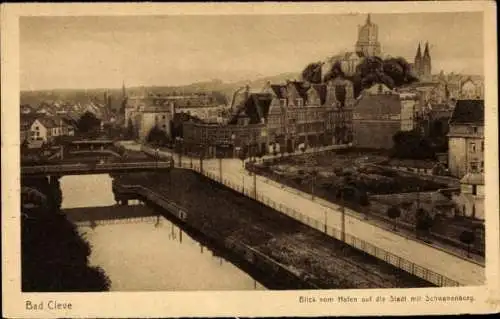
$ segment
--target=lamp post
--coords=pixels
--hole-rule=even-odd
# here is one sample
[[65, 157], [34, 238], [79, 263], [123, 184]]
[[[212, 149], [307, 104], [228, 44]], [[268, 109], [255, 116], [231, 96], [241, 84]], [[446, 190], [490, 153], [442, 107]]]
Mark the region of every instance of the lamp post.
[[[253, 175], [254, 197], [256, 201], [257, 199], [257, 181], [256, 177], [257, 175], [254, 169]], [[257, 143], [254, 148], [254, 158], [255, 158], [257, 151]]]
[[327, 233], [327, 212], [328, 211], [324, 210], [324, 232]]
[[231, 136], [232, 146], [233, 150], [232, 154], [233, 152], [232, 157], [235, 158], [236, 156], [236, 150], [235, 145], [236, 135], [233, 133]]
[[219, 169], [219, 176], [221, 184], [222, 182], [222, 155], [220, 150], [218, 153]]
[[317, 173], [315, 169], [312, 169], [314, 170], [310, 173], [312, 173], [311, 186], [311, 190], [312, 200], [314, 200], [315, 196], [314, 192], [314, 188], [316, 179], [316, 175]]

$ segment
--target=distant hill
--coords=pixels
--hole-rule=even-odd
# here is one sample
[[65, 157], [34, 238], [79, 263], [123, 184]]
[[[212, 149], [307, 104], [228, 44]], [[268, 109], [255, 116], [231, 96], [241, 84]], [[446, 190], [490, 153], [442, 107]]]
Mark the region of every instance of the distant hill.
[[[182, 86], [163, 86], [129, 87], [126, 88], [128, 96], [141, 95], [145, 92], [159, 93], [168, 94], [177, 93], [220, 92], [225, 98], [225, 101], [218, 101], [221, 103], [229, 102], [234, 91], [248, 84], [251, 89], [257, 90], [263, 88], [268, 81], [272, 83], [283, 83], [287, 80], [299, 79], [300, 73], [289, 72], [273, 76], [262, 77], [254, 80], [231, 82], [227, 83], [217, 79], [209, 81], [198, 82]], [[91, 101], [96, 101], [104, 102], [104, 95], [107, 90], [113, 99], [121, 99], [122, 95], [122, 89], [118, 88], [109, 89], [103, 88], [97, 89], [59, 89], [35, 91], [21, 91], [21, 104], [28, 104], [36, 107], [43, 101], [50, 103], [57, 101], [69, 101], [73, 103], [87, 104]]]

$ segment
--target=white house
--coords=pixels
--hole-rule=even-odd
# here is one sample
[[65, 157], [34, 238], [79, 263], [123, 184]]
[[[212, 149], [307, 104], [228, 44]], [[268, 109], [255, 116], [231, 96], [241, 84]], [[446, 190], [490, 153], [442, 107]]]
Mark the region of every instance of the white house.
[[62, 136], [74, 136], [74, 128], [61, 118], [53, 117], [39, 117], [33, 121], [30, 127], [29, 140], [36, 140], [45, 142], [51, 142], [55, 137]]

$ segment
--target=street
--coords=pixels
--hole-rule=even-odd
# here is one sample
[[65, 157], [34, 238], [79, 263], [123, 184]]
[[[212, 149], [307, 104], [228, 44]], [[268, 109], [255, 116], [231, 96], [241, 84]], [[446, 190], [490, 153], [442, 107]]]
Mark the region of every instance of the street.
[[[484, 267], [441, 250], [403, 236], [397, 233], [376, 226], [369, 221], [363, 219], [360, 214], [345, 208], [345, 232], [386, 251], [458, 282], [462, 285], [471, 286], [484, 284], [485, 278]], [[314, 200], [297, 195], [297, 191], [292, 191], [288, 188], [258, 175], [256, 179], [258, 197], [265, 196], [282, 205], [298, 212], [314, 220], [319, 224], [341, 229], [341, 211], [338, 206], [321, 200]], [[253, 177], [243, 168], [242, 161], [238, 159], [204, 159], [203, 164], [203, 170], [210, 173], [219, 179], [221, 162], [222, 166], [222, 179], [232, 184], [243, 188], [250, 194], [254, 194]], [[192, 161], [194, 170], [199, 170], [199, 159], [182, 156], [182, 166], [189, 169]], [[177, 154], [174, 158], [177, 166], [179, 158]], [[162, 150], [165, 155], [170, 154], [170, 152]]]

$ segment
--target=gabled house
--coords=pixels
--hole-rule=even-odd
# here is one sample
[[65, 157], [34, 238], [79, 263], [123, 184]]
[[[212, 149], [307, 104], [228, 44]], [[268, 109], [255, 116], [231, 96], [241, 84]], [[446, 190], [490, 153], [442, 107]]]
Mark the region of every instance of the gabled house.
[[353, 119], [354, 132], [353, 145], [360, 148], [389, 149], [393, 148], [393, 137], [397, 132], [401, 130], [401, 114], [402, 106], [399, 94], [379, 94], [377, 95], [362, 95], [355, 105]]
[[60, 117], [54, 117], [40, 116], [35, 119], [31, 124], [29, 130], [29, 139], [33, 141], [42, 141], [45, 143], [52, 142], [56, 137], [61, 136], [73, 136], [75, 133], [75, 129], [71, 123], [67, 120]]
[[468, 173], [479, 173], [484, 171], [484, 100], [458, 100], [454, 109], [449, 123], [448, 144], [448, 160], [449, 170], [452, 175], [461, 178]]
[[458, 215], [475, 219], [484, 220], [484, 196], [485, 192], [484, 185], [484, 173], [468, 173], [460, 180], [461, 188], [459, 194], [452, 197], [457, 207], [457, 211]]

